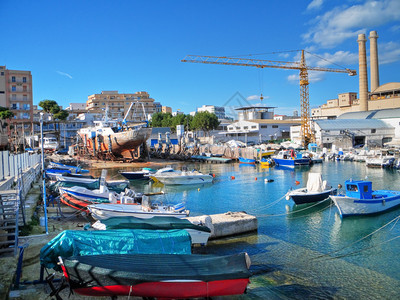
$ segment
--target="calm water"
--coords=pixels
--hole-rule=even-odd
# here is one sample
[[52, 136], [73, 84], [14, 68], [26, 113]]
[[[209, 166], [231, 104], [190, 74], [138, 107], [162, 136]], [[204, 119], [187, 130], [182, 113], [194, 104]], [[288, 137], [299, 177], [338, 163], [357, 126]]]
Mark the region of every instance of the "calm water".
[[[179, 186], [165, 186], [148, 183], [131, 182], [132, 187], [139, 192], [165, 191], [164, 200], [172, 204], [184, 201], [192, 216], [198, 215], [222, 213], [229, 211], [245, 211], [258, 217], [258, 232], [210, 242], [204, 253], [227, 254], [245, 251], [251, 256], [253, 276], [247, 294], [235, 299], [395, 299], [400, 297], [400, 223], [393, 222], [378, 232], [358, 241], [388, 223], [400, 214], [400, 208], [377, 216], [340, 219], [336, 207], [327, 201], [317, 205], [295, 206], [292, 201], [288, 201], [283, 197], [290, 187], [296, 188], [295, 181], [300, 181], [299, 187], [306, 185], [308, 172], [321, 172], [331, 185], [343, 184], [346, 179], [363, 179], [367, 177], [372, 181], [374, 189], [391, 189], [400, 190], [400, 173], [396, 171], [366, 168], [364, 163], [348, 162], [327, 162], [310, 167], [300, 168], [293, 171], [274, 168], [266, 169], [256, 166], [233, 164], [187, 164], [188, 169], [195, 168], [205, 173], [214, 173], [216, 177], [213, 184], [187, 187]], [[115, 179], [120, 178], [115, 169], [109, 171], [109, 176]], [[275, 180], [265, 184], [265, 179]], [[91, 172], [99, 176], [99, 170]], [[179, 169], [182, 164], [175, 164]]]

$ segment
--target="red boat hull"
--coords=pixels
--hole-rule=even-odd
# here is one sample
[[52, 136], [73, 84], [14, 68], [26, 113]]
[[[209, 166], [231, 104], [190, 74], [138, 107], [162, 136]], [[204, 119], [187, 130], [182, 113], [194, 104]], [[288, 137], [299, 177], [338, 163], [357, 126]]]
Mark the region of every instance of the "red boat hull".
[[66, 194], [61, 195], [60, 199], [62, 203], [75, 209], [82, 211], [87, 211], [88, 213], [88, 209], [87, 206], [92, 204], [96, 204], [98, 202], [93, 202], [81, 200], [74, 198], [69, 195], [65, 193]]
[[142, 283], [132, 286], [121, 285], [93, 287], [87, 288], [78, 288], [73, 290], [78, 294], [88, 296], [110, 296], [127, 295], [143, 297], [152, 297], [168, 299], [185, 298], [191, 298], [234, 295], [242, 294], [244, 293], [249, 282], [249, 279], [245, 278], [246, 279], [239, 279], [223, 280], [207, 282], [200, 281], [180, 282], [150, 282]]

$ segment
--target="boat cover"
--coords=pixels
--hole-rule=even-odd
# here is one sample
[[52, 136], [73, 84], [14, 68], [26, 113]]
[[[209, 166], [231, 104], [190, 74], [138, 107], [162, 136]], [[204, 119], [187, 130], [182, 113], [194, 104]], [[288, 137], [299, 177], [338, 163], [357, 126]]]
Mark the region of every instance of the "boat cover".
[[75, 288], [79, 287], [123, 285], [133, 285], [145, 282], [155, 282], [171, 280], [198, 280], [206, 282], [221, 280], [249, 278], [251, 274], [247, 267], [246, 258], [246, 253], [224, 256], [208, 255], [201, 255], [143, 254], [121, 255], [123, 254], [105, 255], [99, 255], [70, 257], [63, 260], [64, 266], [66, 267], [70, 281], [75, 281]]
[[63, 257], [96, 255], [105, 254], [134, 254], [138, 253], [159, 254], [191, 254], [191, 239], [189, 233], [184, 230], [171, 230], [167, 231], [157, 230], [142, 230], [120, 229], [118, 230], [92, 231], [83, 231], [65, 230], [54, 238], [41, 249], [40, 254], [40, 261], [43, 266], [60, 270], [57, 264], [59, 256]]
[[157, 230], [186, 229], [192, 229], [201, 231], [206, 232], [212, 232], [209, 228], [205, 226], [196, 225], [192, 223], [186, 219], [181, 219], [174, 217], [163, 217], [155, 216], [151, 218], [147, 219], [132, 217], [130, 216], [125, 217], [114, 217], [100, 221], [104, 224], [107, 230], [114, 229], [146, 229]]
[[[308, 176], [307, 187], [307, 191], [310, 192], [322, 192], [323, 190], [323, 184], [322, 177], [321, 173], [309, 173]], [[326, 186], [326, 183], [325, 184]]]

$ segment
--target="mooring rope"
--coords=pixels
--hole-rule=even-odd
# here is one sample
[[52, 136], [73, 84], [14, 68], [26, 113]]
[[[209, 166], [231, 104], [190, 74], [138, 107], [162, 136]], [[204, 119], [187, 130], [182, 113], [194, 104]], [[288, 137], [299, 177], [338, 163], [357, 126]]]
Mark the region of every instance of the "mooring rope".
[[[286, 216], [298, 213], [309, 209], [323, 203], [328, 200], [330, 200], [330, 198], [328, 198], [322, 201], [317, 202], [314, 204], [298, 210], [285, 213], [281, 214], [271, 214], [261, 215], [257, 215], [257, 217], [273, 217], [282, 216]], [[325, 206], [322, 210], [326, 209]], [[302, 216], [300, 217], [304, 217], [306, 216]]]
[[[365, 236], [345, 246], [334, 251], [329, 252], [325, 254], [317, 256], [318, 257], [313, 258], [313, 260], [316, 259], [322, 258], [341, 251], [352, 246], [353, 245], [369, 237], [378, 232], [389, 225], [390, 224], [395, 221], [397, 222], [400, 217], [400, 216], [397, 216], [397, 217], [393, 219], [389, 222], [372, 232]], [[335, 258], [339, 258], [337, 257], [332, 257]], [[375, 247], [374, 245], [373, 247]]]

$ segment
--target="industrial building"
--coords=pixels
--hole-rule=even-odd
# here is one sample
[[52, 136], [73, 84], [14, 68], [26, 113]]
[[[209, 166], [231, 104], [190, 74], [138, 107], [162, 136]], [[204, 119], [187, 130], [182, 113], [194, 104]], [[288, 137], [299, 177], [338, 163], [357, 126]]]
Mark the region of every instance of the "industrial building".
[[378, 36], [376, 31], [371, 31], [369, 36], [370, 44], [370, 90], [368, 87], [367, 61], [366, 48], [366, 39], [365, 34], [359, 34], [357, 40], [359, 47], [359, 98], [355, 92], [339, 94], [338, 99], [332, 99], [327, 101], [327, 103], [311, 110], [311, 115], [313, 119], [333, 119], [347, 112], [368, 111], [382, 109], [387, 109], [400, 108], [400, 82], [393, 82], [380, 85], [379, 77], [378, 47], [377, 42]]

